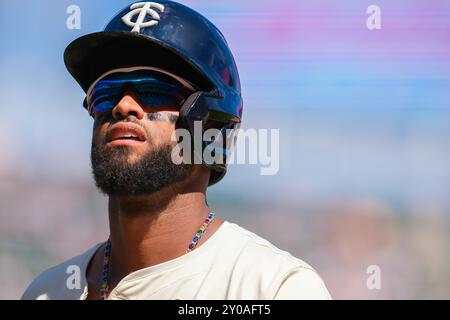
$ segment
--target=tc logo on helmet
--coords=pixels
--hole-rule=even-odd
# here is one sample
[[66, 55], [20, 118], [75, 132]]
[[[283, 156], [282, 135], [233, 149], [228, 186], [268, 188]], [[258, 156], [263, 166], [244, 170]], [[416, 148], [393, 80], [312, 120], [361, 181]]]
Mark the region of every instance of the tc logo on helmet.
[[[159, 13], [151, 8], [159, 9], [159, 11], [164, 12], [165, 7], [159, 3], [151, 2], [138, 2], [131, 5], [129, 13], [122, 17], [122, 21], [128, 26], [134, 28], [130, 31], [140, 33], [141, 28], [152, 27], [157, 25], [160, 19]], [[145, 22], [144, 21], [147, 15], [151, 16], [153, 20]], [[132, 22], [132, 18], [136, 15], [138, 15], [136, 22]]]

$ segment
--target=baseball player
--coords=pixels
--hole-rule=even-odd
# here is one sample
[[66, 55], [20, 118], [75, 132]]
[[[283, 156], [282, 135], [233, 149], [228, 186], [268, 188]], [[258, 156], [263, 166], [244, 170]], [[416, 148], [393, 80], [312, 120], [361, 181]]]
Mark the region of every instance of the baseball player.
[[[221, 180], [227, 171], [226, 160], [233, 146], [226, 143], [222, 149], [214, 146], [214, 141], [225, 140], [230, 130], [236, 130], [241, 122], [243, 106], [239, 76], [233, 56], [222, 33], [207, 19], [195, 11], [176, 2], [161, 0], [157, 2], [138, 2], [124, 8], [107, 25], [104, 31], [85, 35], [72, 42], [65, 50], [64, 60], [68, 70], [86, 93], [84, 105], [93, 120], [91, 162], [96, 185], [109, 199], [108, 209], [110, 236], [106, 241], [95, 245], [84, 253], [42, 273], [26, 289], [22, 299], [330, 299], [329, 294], [322, 280], [311, 266], [276, 247], [266, 240], [232, 222], [224, 221], [206, 202], [206, 189]], [[177, 150], [179, 140], [173, 139], [175, 130], [184, 129], [194, 137], [195, 122], [200, 122], [203, 130], [216, 129], [217, 137], [201, 143], [202, 150], [212, 149], [215, 161], [187, 162], [175, 163], [173, 155], [175, 150], [184, 156], [193, 150]], [[70, 270], [78, 270], [78, 286], [75, 277]], [[198, 152], [193, 151], [197, 160]]]

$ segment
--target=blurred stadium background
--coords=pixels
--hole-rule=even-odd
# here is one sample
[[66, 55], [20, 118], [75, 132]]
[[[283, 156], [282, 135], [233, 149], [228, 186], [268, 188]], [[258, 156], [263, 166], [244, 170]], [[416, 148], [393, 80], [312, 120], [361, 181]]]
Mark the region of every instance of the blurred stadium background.
[[[226, 1], [181, 0], [211, 19], [224, 33], [235, 54], [241, 77], [245, 101], [244, 128], [280, 129], [280, 172], [274, 176], [260, 176], [258, 165], [233, 165], [224, 181], [209, 190], [209, 202], [220, 215], [255, 232], [314, 266], [322, 276], [335, 299], [449, 299], [450, 227], [450, 1], [428, 0], [319, 1], [291, 0], [270, 1], [266, 0]], [[129, 4], [129, 0], [98, 1], [0, 0], [0, 151], [0, 299], [18, 299], [29, 282], [41, 271], [83, 251], [107, 237], [106, 198], [97, 193], [90, 175], [89, 155], [92, 122], [81, 106], [83, 93], [65, 70], [62, 57], [65, 46], [80, 35], [101, 30], [114, 13]], [[371, 3], [382, 7], [382, 30], [369, 31], [366, 27], [366, 9]], [[66, 7], [73, 4], [81, 7], [81, 30], [68, 30]], [[369, 290], [366, 284], [370, 264], [381, 267], [381, 290]]]

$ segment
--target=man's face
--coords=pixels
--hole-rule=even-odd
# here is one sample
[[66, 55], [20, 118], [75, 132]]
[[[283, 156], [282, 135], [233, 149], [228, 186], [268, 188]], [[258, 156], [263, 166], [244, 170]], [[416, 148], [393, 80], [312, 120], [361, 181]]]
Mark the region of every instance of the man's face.
[[95, 181], [100, 190], [109, 195], [137, 195], [150, 194], [176, 182], [182, 181], [189, 177], [192, 172], [193, 166], [184, 164], [177, 165], [172, 162], [171, 153], [176, 144], [172, 139], [179, 113], [179, 106], [168, 106], [156, 108], [144, 105], [140, 102], [139, 98], [132, 90], [128, 90], [111, 111], [104, 113], [95, 113], [92, 143], [91, 160]]

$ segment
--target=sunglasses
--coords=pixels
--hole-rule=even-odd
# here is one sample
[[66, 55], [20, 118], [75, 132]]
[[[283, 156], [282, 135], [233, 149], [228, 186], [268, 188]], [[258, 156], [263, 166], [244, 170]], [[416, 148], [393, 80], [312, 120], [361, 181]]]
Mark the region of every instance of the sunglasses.
[[108, 74], [92, 84], [88, 91], [84, 104], [90, 115], [94, 117], [98, 113], [102, 114], [110, 112], [119, 102], [127, 91], [131, 90], [137, 97], [142, 105], [154, 108], [180, 108], [186, 100], [196, 90], [190, 84], [182, 82], [167, 74], [155, 70], [140, 69], [131, 71], [119, 71]]

